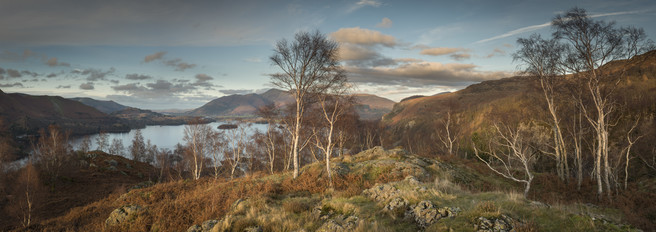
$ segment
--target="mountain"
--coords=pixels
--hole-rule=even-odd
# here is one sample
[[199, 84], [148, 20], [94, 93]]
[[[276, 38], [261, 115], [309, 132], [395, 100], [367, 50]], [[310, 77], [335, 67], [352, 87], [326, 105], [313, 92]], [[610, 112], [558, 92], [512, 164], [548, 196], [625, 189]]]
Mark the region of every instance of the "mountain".
[[98, 100], [90, 98], [83, 98], [79, 97], [77, 98], [68, 98], [72, 100], [78, 101], [84, 104], [95, 108], [102, 112], [107, 113], [105, 114], [110, 114], [117, 111], [122, 110], [129, 107], [122, 105], [113, 101], [108, 101]]
[[12, 135], [15, 137], [23, 135], [33, 135], [37, 134], [39, 129], [46, 128], [51, 124], [57, 124], [64, 130], [70, 130], [72, 135], [76, 135], [96, 133], [101, 130], [109, 132], [126, 132], [130, 129], [126, 121], [106, 114], [92, 107], [77, 101], [63, 98], [58, 96], [36, 96], [18, 93], [12, 93], [8, 94], [0, 91], [0, 120], [4, 120]]
[[236, 94], [218, 98], [213, 100], [198, 108], [188, 112], [187, 115], [200, 116], [252, 116], [258, 108], [266, 105], [272, 102], [262, 96], [257, 94], [237, 95]]
[[395, 103], [395, 102], [386, 98], [380, 97], [375, 95], [367, 94], [353, 94], [356, 101], [356, 105], [355, 109], [361, 119], [370, 120], [376, 120], [380, 119], [385, 114], [391, 111]]
[[[225, 117], [238, 116], [253, 116], [258, 108], [270, 104], [275, 104], [278, 108], [295, 102], [293, 96], [286, 92], [278, 89], [271, 89], [261, 94], [232, 95], [219, 98], [211, 101], [203, 106], [188, 112], [187, 115], [204, 116], [221, 116]], [[354, 94], [358, 103], [356, 110], [362, 119], [380, 119], [383, 115], [391, 110], [394, 102], [388, 99], [373, 95], [363, 94]]]

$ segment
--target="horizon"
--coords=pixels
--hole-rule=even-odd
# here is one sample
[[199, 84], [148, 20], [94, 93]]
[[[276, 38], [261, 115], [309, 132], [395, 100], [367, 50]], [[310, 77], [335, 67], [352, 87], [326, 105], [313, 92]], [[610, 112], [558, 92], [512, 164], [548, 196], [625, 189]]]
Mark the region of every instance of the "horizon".
[[514, 76], [518, 69], [511, 55], [516, 49], [515, 39], [537, 33], [548, 37], [551, 33], [549, 23], [554, 16], [576, 6], [586, 9], [591, 17], [607, 21], [616, 21], [619, 26], [632, 25], [643, 28], [650, 39], [656, 40], [656, 29], [651, 24], [656, 18], [656, 3], [644, 0], [626, 2], [604, 1], [574, 1], [540, 2], [508, 1], [493, 3], [487, 1], [445, 2], [420, 1], [409, 4], [398, 1], [360, 0], [324, 3], [319, 1], [305, 2], [287, 1], [283, 3], [264, 1], [241, 2], [237, 5], [221, 1], [203, 1], [188, 4], [171, 1], [110, 2], [64, 1], [55, 3], [37, 0], [24, 1], [5, 1], [0, 4], [0, 30], [4, 32], [0, 40], [0, 88], [3, 92], [61, 96], [66, 98], [87, 97], [99, 100], [111, 100], [123, 105], [152, 110], [194, 109], [214, 99], [234, 94], [260, 93], [274, 87], [269, 84], [269, 74], [279, 70], [267, 60], [273, 53], [273, 43], [282, 39], [292, 39], [296, 32], [317, 30], [340, 43], [340, 55], [349, 80], [357, 86], [355, 93], [371, 94], [396, 101], [415, 95], [432, 95], [443, 92], [453, 92], [482, 81]]

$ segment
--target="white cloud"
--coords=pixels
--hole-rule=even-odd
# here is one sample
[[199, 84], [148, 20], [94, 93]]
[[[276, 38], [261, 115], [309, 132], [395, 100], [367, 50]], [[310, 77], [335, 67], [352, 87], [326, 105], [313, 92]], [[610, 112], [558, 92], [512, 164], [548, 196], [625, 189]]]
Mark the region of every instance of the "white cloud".
[[381, 22], [376, 25], [376, 27], [381, 28], [390, 28], [392, 26], [393, 22], [389, 18], [385, 17], [384, 17]]
[[362, 29], [358, 27], [352, 28], [342, 28], [337, 31], [330, 34], [330, 36], [338, 42], [355, 44], [367, 46], [380, 45], [378, 44], [388, 47], [393, 47], [397, 45], [396, 39], [392, 36], [383, 34], [381, 32], [367, 29]]
[[351, 13], [357, 10], [366, 6], [378, 7], [382, 5], [382, 3], [378, 1], [372, 0], [360, 0], [349, 8], [347, 11], [347, 13]]

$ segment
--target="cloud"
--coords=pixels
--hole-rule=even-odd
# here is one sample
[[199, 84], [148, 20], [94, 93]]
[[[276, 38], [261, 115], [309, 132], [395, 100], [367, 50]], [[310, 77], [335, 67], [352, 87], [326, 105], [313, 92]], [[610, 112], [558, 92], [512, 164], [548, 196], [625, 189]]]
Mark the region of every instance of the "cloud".
[[492, 72], [476, 71], [477, 66], [472, 64], [464, 64], [454, 63], [444, 64], [437, 62], [424, 62], [412, 62], [403, 64], [393, 67], [374, 67], [370, 68], [364, 67], [355, 67], [351, 66], [345, 67], [346, 71], [350, 74], [350, 80], [354, 82], [377, 84], [399, 84], [416, 87], [426, 85], [461, 86], [470, 83], [502, 78], [508, 76], [508, 73], [500, 72]]
[[66, 86], [62, 85], [60, 85], [55, 88], [60, 89], [70, 89], [71, 87], [71, 85], [64, 85]]
[[340, 60], [344, 60], [348, 61], [353, 60], [366, 60], [373, 59], [381, 55], [377, 52], [370, 48], [346, 43], [341, 45], [338, 52]]
[[4, 69], [0, 67], [0, 74], [5, 74], [6, 73], [5, 69]]
[[343, 43], [347, 43], [360, 45], [367, 46], [382, 45], [388, 47], [393, 47], [397, 45], [396, 39], [392, 36], [383, 34], [377, 31], [366, 29], [362, 29], [358, 27], [352, 28], [342, 28], [337, 31], [330, 34], [331, 37], [337, 41]]
[[177, 59], [166, 60], [162, 62], [167, 66], [170, 66], [175, 68], [175, 71], [183, 71], [187, 69], [193, 68], [197, 65], [184, 62], [179, 58], [175, 58]]
[[[425, 48], [421, 50], [420, 54], [426, 55], [437, 56], [452, 54], [457, 52], [466, 51], [466, 49], [460, 48], [439, 47], [438, 47], [434, 47], [436, 48]], [[418, 46], [416, 47], [420, 47], [422, 46]]]
[[[474, 42], [476, 44], [483, 43], [495, 40], [512, 36], [519, 34], [537, 30], [550, 26], [551, 26], [551, 22], [546, 22], [546, 23], [535, 25], [528, 26], [513, 30], [499, 35], [484, 39]], [[606, 13], [602, 13], [590, 15], [587, 15], [591, 18], [621, 15], [632, 14], [645, 13], [644, 9], [639, 11], [626, 11]]]
[[254, 93], [258, 90], [248, 89], [224, 89], [222, 90], [217, 90], [220, 92], [226, 95], [244, 95]]
[[45, 77], [50, 78], [57, 77], [57, 74], [55, 73], [51, 73], [49, 74]]
[[507, 53], [503, 50], [499, 48], [495, 48], [491, 53], [485, 56], [485, 58], [491, 58], [495, 56], [502, 56], [506, 54]]
[[206, 74], [198, 74], [194, 77], [196, 78], [198, 82], [205, 82], [211, 80], [215, 79], [214, 78]]
[[152, 79], [152, 77], [148, 75], [142, 74], [126, 74], [125, 78], [129, 80], [141, 80]]
[[6, 71], [8, 76], [12, 78], [19, 78], [23, 76], [21, 74], [20, 71], [13, 69], [7, 69], [7, 71]]
[[372, 0], [360, 0], [349, 8], [348, 10], [347, 8], [347, 13], [351, 13], [363, 7], [367, 6], [378, 7], [382, 5], [383, 4], [378, 1]]
[[25, 70], [21, 71], [22, 76], [23, 75], [27, 75], [29, 76], [36, 77], [40, 75], [38, 73]]
[[422, 49], [420, 53], [421, 54], [426, 55], [437, 56], [448, 55], [452, 58], [459, 61], [462, 60], [471, 58], [471, 54], [468, 53], [469, 49], [460, 48], [438, 47], [433, 48], [421, 45], [420, 45], [413, 47]]
[[53, 57], [49, 59], [44, 63], [51, 67], [59, 66], [70, 67], [70, 64], [65, 62], [59, 62], [57, 58]]
[[452, 54], [449, 56], [456, 60], [461, 61], [461, 60], [470, 59], [471, 57], [471, 55], [467, 53], [455, 53], [457, 54]]
[[24, 88], [23, 84], [22, 84], [18, 82], [11, 84], [0, 84], [0, 87], [4, 88], [19, 87]]
[[93, 90], [94, 88], [94, 84], [91, 82], [86, 82], [88, 83], [84, 83], [80, 84], [79, 88], [83, 90]]
[[255, 63], [259, 63], [262, 62], [262, 59], [258, 58], [254, 57], [256, 58], [249, 58], [243, 59], [243, 61]]
[[392, 26], [393, 22], [389, 18], [385, 17], [384, 17], [381, 22], [376, 25], [376, 27], [381, 28], [390, 28]]
[[86, 80], [91, 81], [103, 80], [107, 80], [106, 77], [115, 73], [116, 69], [112, 67], [106, 71], [104, 71], [100, 69], [96, 69], [92, 68], [86, 69], [80, 70], [82, 69], [75, 69], [71, 71], [72, 74], [76, 74], [86, 76]]
[[155, 60], [159, 60], [163, 58], [163, 56], [168, 52], [162, 51], [149, 55], [145, 56], [144, 61], [145, 62], [147, 63]]
[[186, 93], [190, 93], [196, 89], [196, 87], [190, 84], [184, 83], [173, 83], [166, 80], [157, 80], [157, 81], [143, 85], [139, 83], [132, 83], [123, 85], [111, 86], [112, 89], [118, 92], [122, 92], [126, 93], [131, 96], [153, 99], [162, 98], [170, 96], [176, 96], [180, 94]]
[[197, 66], [196, 64], [193, 64], [182, 61], [183, 60], [179, 58], [169, 59], [163, 56], [165, 56], [167, 52], [163, 51], [158, 52], [144, 57], [144, 62], [147, 63], [158, 60], [160, 60], [165, 66], [174, 67], [175, 71], [184, 71], [184, 70], [193, 68]]

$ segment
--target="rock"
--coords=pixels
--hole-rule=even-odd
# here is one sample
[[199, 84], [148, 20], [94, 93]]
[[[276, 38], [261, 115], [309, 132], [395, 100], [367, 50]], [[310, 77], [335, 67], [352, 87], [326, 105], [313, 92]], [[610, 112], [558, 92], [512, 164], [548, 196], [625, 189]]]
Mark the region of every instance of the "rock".
[[345, 164], [341, 162], [331, 163], [331, 170], [332, 172], [341, 176], [345, 176], [346, 175], [350, 172], [350, 168]]
[[112, 160], [106, 160], [106, 162], [112, 166], [117, 166], [118, 164], [119, 163], [115, 160], [111, 159]]
[[386, 184], [378, 185], [378, 184], [373, 187], [369, 189], [364, 190], [363, 193], [366, 196], [376, 201], [383, 201], [387, 199], [391, 198], [397, 195], [398, 194], [398, 190], [394, 187], [392, 185]]
[[437, 208], [429, 201], [424, 200], [415, 205], [411, 206], [405, 213], [405, 217], [412, 220], [416, 222], [420, 227], [425, 228], [431, 225], [439, 220], [443, 218], [450, 218], [455, 217], [460, 210], [459, 208], [448, 208], [450, 207]]
[[97, 167], [98, 166], [93, 163], [90, 163], [89, 166], [91, 168]]
[[259, 226], [255, 226], [253, 227], [249, 227], [243, 230], [243, 232], [263, 232], [263, 229]]
[[475, 220], [475, 230], [479, 232], [514, 232], [513, 223], [513, 219], [505, 215], [502, 215], [497, 218], [490, 218], [480, 217]]
[[312, 215], [317, 219], [322, 220], [326, 220], [333, 216], [334, 212], [334, 210], [330, 209], [324, 210], [322, 206], [320, 205], [319, 205], [312, 209]]
[[340, 232], [353, 231], [357, 226], [359, 218], [355, 216], [351, 216], [344, 218], [343, 219], [344, 215], [339, 215], [341, 216], [336, 218], [343, 218], [341, 223], [335, 220], [330, 220], [323, 224], [317, 231], [322, 232]]
[[201, 232], [203, 231], [201, 226], [197, 225], [194, 225], [190, 226], [187, 230], [187, 232]]
[[384, 210], [393, 211], [397, 209], [401, 209], [405, 208], [408, 204], [407, 200], [403, 198], [399, 197], [394, 197], [384, 208]]
[[201, 226], [202, 232], [207, 232], [211, 231], [214, 226], [220, 221], [216, 220], [206, 220], [208, 221], [203, 222]]
[[107, 169], [107, 170], [112, 171], [118, 171], [118, 169], [114, 166], [109, 166]]
[[146, 188], [154, 185], [154, 182], [150, 181], [143, 181], [145, 182], [141, 182], [131, 187], [128, 191], [130, 191], [136, 189]]
[[408, 176], [406, 176], [404, 180], [405, 181], [411, 184], [416, 185], [420, 184], [418, 180], [414, 176], [410, 175]]
[[129, 206], [124, 206], [116, 209], [112, 212], [106, 220], [106, 225], [110, 226], [114, 226], [122, 224], [127, 221], [134, 219], [143, 209], [140, 206], [136, 205], [127, 205]]

